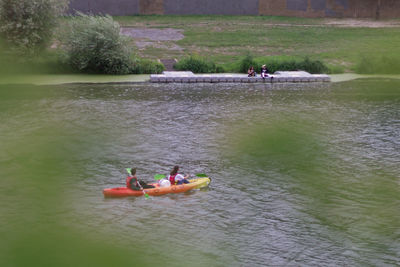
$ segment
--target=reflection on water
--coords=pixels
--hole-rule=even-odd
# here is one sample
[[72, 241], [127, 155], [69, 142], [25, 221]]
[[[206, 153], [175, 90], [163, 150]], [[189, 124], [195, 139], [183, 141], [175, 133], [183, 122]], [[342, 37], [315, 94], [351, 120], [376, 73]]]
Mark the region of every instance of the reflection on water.
[[[2, 86], [0, 93], [0, 139], [1, 213], [1, 266], [34, 264], [67, 266], [76, 265], [144, 265], [183, 266], [348, 265], [399, 265], [400, 194], [400, 102], [399, 81], [385, 80], [369, 80], [333, 84], [293, 85], [179, 85], [74, 85], [39, 87]], [[179, 164], [184, 173], [206, 173], [214, 179], [209, 189], [183, 194], [144, 198], [103, 199], [102, 188], [124, 185], [126, 167], [137, 167], [139, 177], [149, 181], [155, 173], [167, 173], [174, 164]]]

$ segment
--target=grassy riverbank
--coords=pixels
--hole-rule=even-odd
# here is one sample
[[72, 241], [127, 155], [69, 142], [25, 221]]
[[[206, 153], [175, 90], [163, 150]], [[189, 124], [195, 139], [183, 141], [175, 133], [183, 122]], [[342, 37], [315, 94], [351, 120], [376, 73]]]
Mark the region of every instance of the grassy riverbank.
[[[22, 84], [45, 85], [55, 85], [79, 83], [83, 84], [98, 83], [96, 84], [107, 83], [111, 84], [116, 83], [138, 83], [149, 82], [150, 75], [105, 75], [79, 74], [37, 74], [35, 75], [16, 75], [0, 77], [0, 85], [9, 84]], [[342, 82], [359, 79], [400, 79], [400, 75], [362, 75], [350, 73], [344, 74], [335, 74], [331, 75], [331, 80], [333, 83]]]
[[144, 75], [118, 75], [86, 74], [35, 74], [31, 75], [16, 75], [0, 76], [0, 84], [23, 84], [46, 85], [71, 84], [72, 83], [132, 83], [145, 82], [150, 79], [150, 75], [142, 74]]
[[138, 48], [138, 53], [142, 56], [150, 58], [178, 58], [190, 54], [199, 54], [223, 66], [227, 71], [231, 71], [241, 58], [249, 53], [254, 56], [256, 60], [280, 60], [309, 58], [315, 60], [321, 60], [329, 66], [331, 73], [353, 72], [362, 71], [362, 67], [366, 64], [376, 65], [376, 61], [380, 64], [379, 69], [384, 68], [387, 60], [391, 70], [396, 69], [391, 73], [400, 73], [400, 66], [393, 66], [393, 62], [400, 62], [400, 20], [385, 21], [363, 20], [315, 19], [280, 17], [252, 16], [128, 16], [114, 18], [123, 26], [138, 29], [175, 29], [184, 38], [164, 38], [160, 40], [156, 35], [149, 34], [135, 39], [137, 44], [141, 44]]

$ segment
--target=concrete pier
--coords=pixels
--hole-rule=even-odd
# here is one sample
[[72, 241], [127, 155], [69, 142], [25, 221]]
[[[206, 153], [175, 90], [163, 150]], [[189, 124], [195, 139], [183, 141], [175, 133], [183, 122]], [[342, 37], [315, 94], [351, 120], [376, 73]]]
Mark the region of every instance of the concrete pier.
[[257, 77], [248, 77], [247, 74], [195, 74], [189, 71], [165, 71], [161, 74], [152, 74], [149, 80], [153, 83], [300, 83], [323, 82], [330, 82], [331, 78], [325, 74], [313, 74], [303, 71], [278, 71], [264, 79], [257, 75]]

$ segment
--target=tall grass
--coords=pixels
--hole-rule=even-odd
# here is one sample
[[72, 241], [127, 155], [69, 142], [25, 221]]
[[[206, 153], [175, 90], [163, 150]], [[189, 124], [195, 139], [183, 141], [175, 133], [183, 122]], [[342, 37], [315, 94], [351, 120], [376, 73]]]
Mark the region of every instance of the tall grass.
[[355, 67], [355, 71], [360, 74], [400, 74], [400, 56], [395, 57], [391, 57], [383, 55], [380, 56], [372, 55], [370, 56], [365, 56], [361, 57], [359, 61]]
[[182, 71], [191, 71], [195, 73], [208, 73], [225, 72], [222, 68], [217, 66], [214, 62], [206, 59], [202, 57], [195, 55], [191, 55], [182, 59], [174, 65], [174, 69]]
[[131, 68], [130, 73], [133, 74], [157, 74], [161, 73], [165, 70], [165, 66], [162, 63], [155, 61], [147, 59], [140, 58], [136, 58], [132, 67]]
[[239, 66], [238, 72], [243, 73], [247, 73], [248, 68], [251, 66], [255, 67], [256, 72], [260, 69], [262, 65], [266, 64], [268, 69], [272, 73], [279, 71], [306, 71], [313, 74], [328, 73], [329, 71], [328, 67], [322, 62], [318, 60], [312, 60], [307, 57], [305, 59], [299, 60], [291, 59], [293, 60], [283, 60], [271, 59], [264, 61], [261, 59], [253, 59], [252, 55], [247, 55], [240, 61]]
[[239, 72], [242, 73], [247, 73], [248, 69], [252, 66], [254, 66], [256, 73], [260, 66], [257, 65], [259, 65], [250, 54], [248, 54], [240, 61], [239, 68]]

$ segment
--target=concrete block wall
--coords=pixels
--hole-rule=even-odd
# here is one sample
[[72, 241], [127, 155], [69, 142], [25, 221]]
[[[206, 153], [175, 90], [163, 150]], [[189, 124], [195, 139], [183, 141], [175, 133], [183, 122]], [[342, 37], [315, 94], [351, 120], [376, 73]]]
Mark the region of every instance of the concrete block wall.
[[380, 0], [381, 2], [379, 9], [379, 13], [381, 18], [400, 18], [400, 1], [398, 0]]
[[309, 17], [368, 18], [400, 18], [400, 0], [71, 0], [70, 5], [70, 12], [77, 10], [85, 13], [119, 15], [136, 15], [141, 14], [146, 15], [150, 14], [167, 15], [191, 15], [195, 14], [204, 15], [263, 15], [286, 16]]
[[288, 0], [284, 1], [280, 0], [260, 0], [259, 13], [261, 15], [275, 15], [286, 16], [309, 17], [325, 17], [348, 18], [400, 18], [400, 0]]
[[143, 0], [139, 1], [139, 8], [140, 14], [145, 15], [160, 15], [164, 14], [164, 0]]
[[85, 13], [99, 14], [120, 15], [127, 15], [140, 14], [139, 4], [139, 0], [70, 0], [70, 12], [79, 11]]
[[114, 15], [136, 15], [140, 14], [147, 15], [151, 14], [166, 15], [239, 15], [259, 15], [259, 0], [70, 0], [70, 11], [72, 14], [75, 10], [87, 13], [99, 14], [98, 13]]
[[164, 14], [173, 15], [197, 14], [204, 15], [259, 15], [259, 0], [164, 0]]

